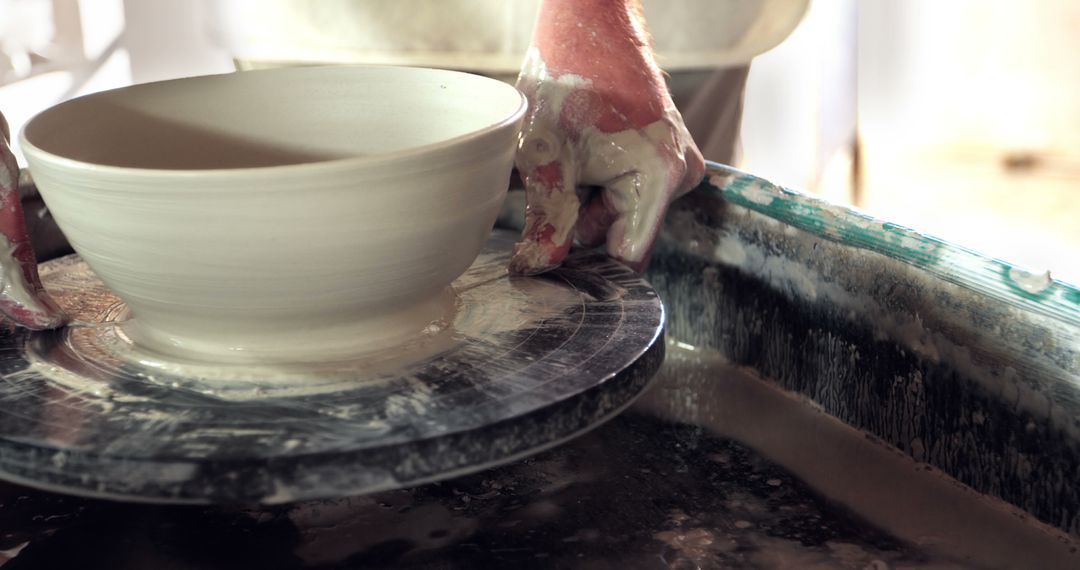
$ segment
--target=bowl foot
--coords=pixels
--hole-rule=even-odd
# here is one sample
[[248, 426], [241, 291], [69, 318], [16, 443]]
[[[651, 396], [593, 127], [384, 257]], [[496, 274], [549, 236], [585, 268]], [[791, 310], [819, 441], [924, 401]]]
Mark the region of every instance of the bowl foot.
[[269, 326], [245, 325], [241, 328], [223, 328], [212, 322], [201, 334], [177, 334], [154, 323], [143, 322], [134, 314], [118, 326], [117, 335], [143, 356], [181, 363], [261, 364], [322, 363], [361, 358], [369, 354], [407, 351], [419, 341], [441, 335], [453, 320], [459, 303], [457, 296], [450, 286], [425, 299], [401, 308], [338, 322], [316, 318], [298, 319], [289, 326]]

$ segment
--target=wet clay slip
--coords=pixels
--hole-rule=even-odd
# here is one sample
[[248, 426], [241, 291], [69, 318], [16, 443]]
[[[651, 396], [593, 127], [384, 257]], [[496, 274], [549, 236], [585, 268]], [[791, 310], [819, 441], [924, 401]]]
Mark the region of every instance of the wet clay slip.
[[44, 199], [73, 246], [94, 271], [132, 310], [124, 332], [143, 347], [180, 358], [232, 362], [320, 360], [398, 344], [403, 339], [437, 329], [454, 309], [454, 294], [447, 286], [470, 265], [486, 241], [506, 192], [525, 100], [513, 87], [487, 78], [444, 70], [352, 66], [281, 69], [202, 77], [135, 86], [79, 98], [53, 107], [34, 118], [22, 132], [23, 149]]

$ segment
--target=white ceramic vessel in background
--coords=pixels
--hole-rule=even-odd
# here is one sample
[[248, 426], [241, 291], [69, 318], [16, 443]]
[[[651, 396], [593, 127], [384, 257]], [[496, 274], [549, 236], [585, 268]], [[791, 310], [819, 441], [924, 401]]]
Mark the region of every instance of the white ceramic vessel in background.
[[23, 129], [22, 142], [32, 174], [51, 212], [77, 252], [134, 313], [128, 332], [138, 344], [177, 357], [224, 361], [289, 361], [331, 358], [395, 343], [428, 327], [452, 306], [446, 287], [472, 263], [488, 236], [506, 192], [525, 100], [513, 87], [492, 79], [446, 70], [353, 66], [279, 69], [192, 78], [123, 88], [65, 102], [38, 115]]

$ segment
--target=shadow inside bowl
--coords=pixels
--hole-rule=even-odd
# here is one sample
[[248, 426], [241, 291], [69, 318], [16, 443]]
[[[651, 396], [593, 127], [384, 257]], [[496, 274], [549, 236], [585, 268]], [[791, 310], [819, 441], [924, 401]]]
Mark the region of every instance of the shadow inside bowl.
[[[27, 139], [44, 151], [67, 158], [92, 164], [143, 169], [187, 170], [240, 169], [322, 162], [351, 157], [347, 154], [305, 147], [297, 140], [289, 144], [261, 139], [250, 138], [204, 126], [155, 115], [102, 97], [81, 99], [73, 113], [52, 113], [40, 116], [26, 128]], [[93, 138], [98, 144], [86, 145], [87, 138]]]

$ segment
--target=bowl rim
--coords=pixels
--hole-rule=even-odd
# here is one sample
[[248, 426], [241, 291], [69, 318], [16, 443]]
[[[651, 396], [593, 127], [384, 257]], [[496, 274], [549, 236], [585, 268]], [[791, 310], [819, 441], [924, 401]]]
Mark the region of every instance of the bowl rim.
[[[204, 178], [208, 176], [227, 178], [261, 176], [279, 176], [307, 171], [383, 167], [403, 162], [422, 163], [430, 160], [423, 155], [437, 154], [471, 141], [479, 141], [516, 124], [524, 117], [529, 105], [527, 98], [515, 86], [487, 76], [455, 70], [427, 67], [366, 64], [331, 64], [329, 65], [283, 67], [203, 75], [134, 84], [88, 94], [55, 104], [35, 114], [20, 130], [19, 139], [21, 147], [28, 160], [41, 159], [62, 169], [90, 171], [101, 175], [182, 178]], [[493, 123], [457, 136], [426, 144], [374, 155], [348, 157], [280, 165], [229, 168], [183, 169], [148, 168], [102, 164], [78, 160], [44, 150], [28, 140], [27, 131], [39, 117], [68, 102], [103, 94], [146, 86], [250, 73], [271, 73], [287, 71], [321, 69], [392, 70], [469, 76], [492, 85], [498, 85], [517, 92], [519, 103], [512, 112]]]

